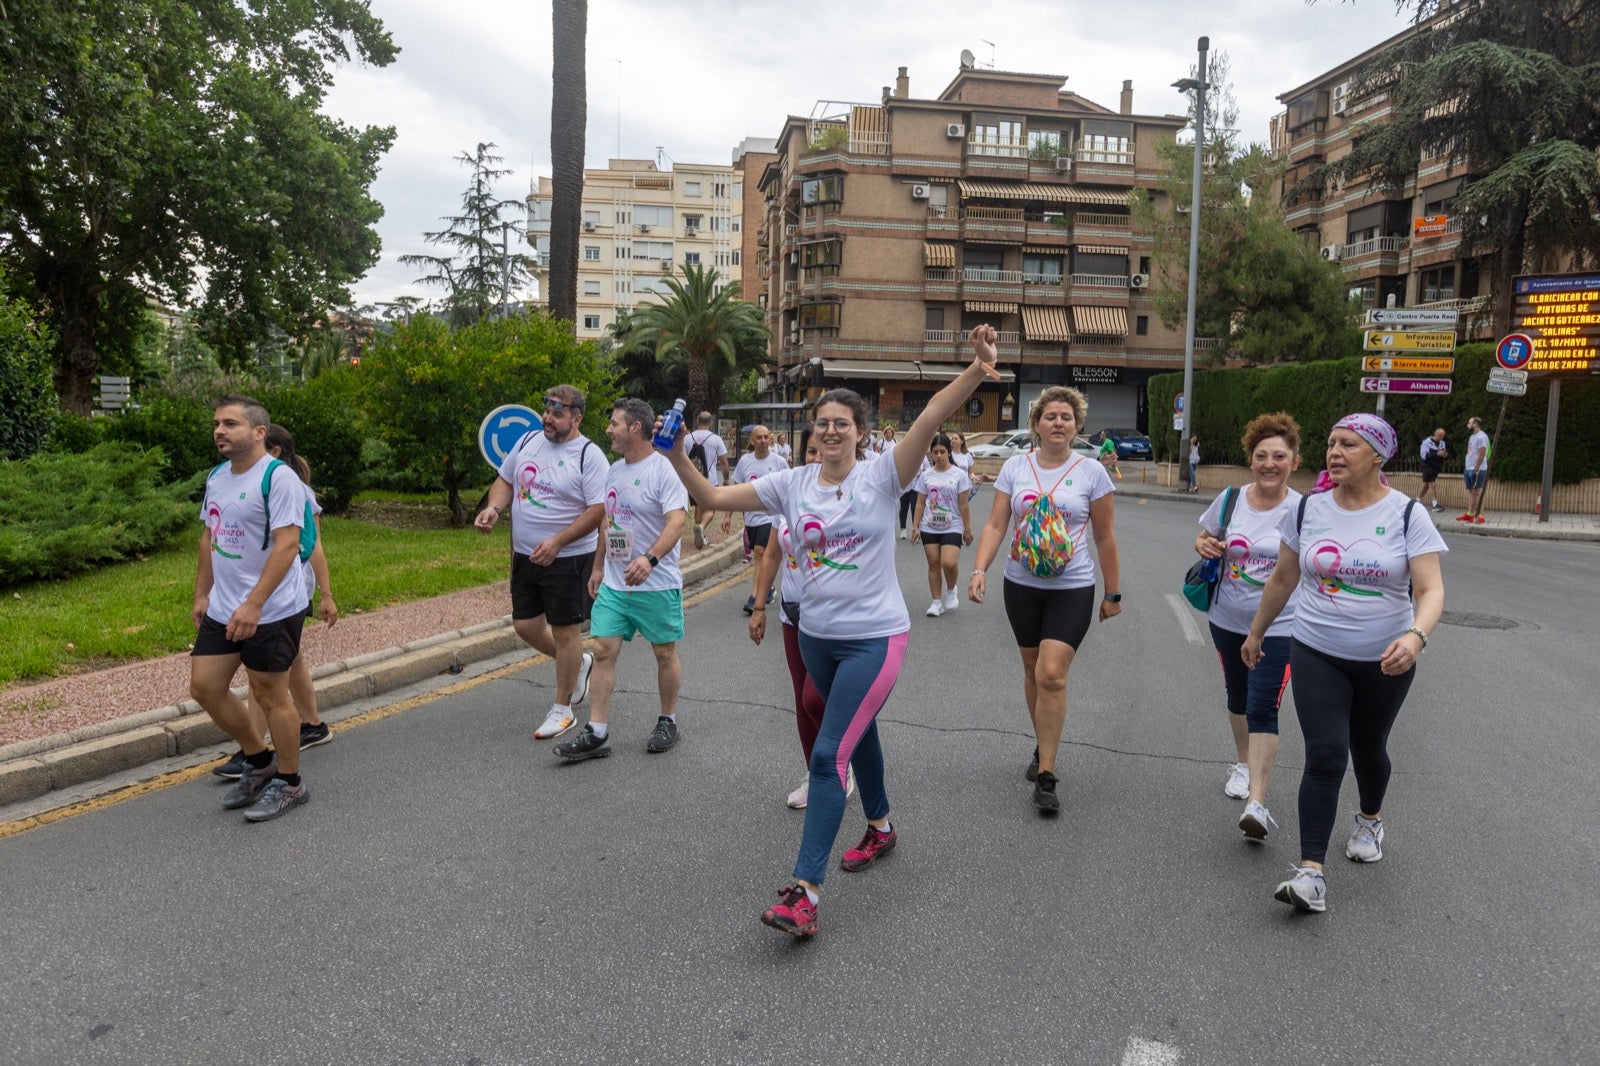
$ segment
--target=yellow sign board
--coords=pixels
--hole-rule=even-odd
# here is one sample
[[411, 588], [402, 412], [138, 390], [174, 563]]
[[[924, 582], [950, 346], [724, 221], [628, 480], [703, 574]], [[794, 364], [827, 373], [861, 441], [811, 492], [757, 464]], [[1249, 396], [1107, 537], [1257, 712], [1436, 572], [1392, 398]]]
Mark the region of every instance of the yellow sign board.
[[1432, 373], [1453, 373], [1455, 357], [1421, 356], [1368, 356], [1363, 359], [1363, 371], [1368, 372]]
[[1417, 331], [1371, 330], [1365, 333], [1364, 348], [1369, 351], [1453, 351], [1456, 346], [1456, 334], [1452, 331]]

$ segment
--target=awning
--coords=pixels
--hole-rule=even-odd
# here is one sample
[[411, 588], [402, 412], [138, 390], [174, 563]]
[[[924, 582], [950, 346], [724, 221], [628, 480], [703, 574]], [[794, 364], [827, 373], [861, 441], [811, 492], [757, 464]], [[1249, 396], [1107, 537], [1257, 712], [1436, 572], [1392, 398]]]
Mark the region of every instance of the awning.
[[1125, 337], [1128, 333], [1127, 312], [1124, 307], [1076, 306], [1071, 307], [1073, 323], [1073, 332], [1078, 335]]
[[1005, 184], [990, 182], [961, 180], [957, 183], [962, 198], [977, 197], [995, 199], [1025, 200], [1060, 203], [1077, 203], [1108, 206], [1126, 206], [1128, 193], [1061, 185], [1034, 183]]
[[1027, 340], [1047, 342], [1070, 342], [1070, 335], [1064, 307], [1055, 306], [1042, 306], [1024, 305], [1021, 309], [1024, 333]]
[[1062, 255], [1071, 250], [1064, 246], [1033, 246], [1023, 245], [1023, 252], [1027, 254]]
[[1126, 256], [1130, 254], [1130, 247], [1124, 247], [1084, 244], [1074, 245], [1076, 251], [1082, 253], [1119, 255]]
[[997, 313], [1004, 314], [1017, 312], [1018, 304], [1014, 302], [980, 301], [966, 301], [964, 305], [965, 309], [970, 312], [989, 313]]
[[956, 249], [954, 244], [934, 242], [925, 242], [924, 247], [926, 266], [938, 268], [954, 268], [956, 264]]
[[[912, 380], [949, 381], [959, 377], [970, 363], [873, 360], [853, 360], [823, 359], [823, 374], [828, 377], [857, 378], [888, 380]], [[1000, 373], [1002, 381], [1010, 382], [1015, 380], [1014, 372], [1001, 368]]]

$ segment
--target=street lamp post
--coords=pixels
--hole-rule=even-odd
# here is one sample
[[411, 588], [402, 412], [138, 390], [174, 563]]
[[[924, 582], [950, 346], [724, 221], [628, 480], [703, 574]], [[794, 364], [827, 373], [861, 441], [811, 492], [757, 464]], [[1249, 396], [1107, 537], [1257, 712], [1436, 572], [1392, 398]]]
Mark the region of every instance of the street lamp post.
[[1172, 84], [1181, 92], [1193, 91], [1195, 95], [1195, 112], [1187, 295], [1187, 320], [1185, 342], [1183, 386], [1183, 431], [1180, 437], [1180, 462], [1188, 462], [1189, 441], [1194, 432], [1196, 407], [1194, 402], [1193, 385], [1201, 195], [1202, 189], [1202, 164], [1205, 130], [1206, 69], [1209, 38], [1202, 35], [1198, 40], [1198, 60], [1195, 78], [1185, 78]]

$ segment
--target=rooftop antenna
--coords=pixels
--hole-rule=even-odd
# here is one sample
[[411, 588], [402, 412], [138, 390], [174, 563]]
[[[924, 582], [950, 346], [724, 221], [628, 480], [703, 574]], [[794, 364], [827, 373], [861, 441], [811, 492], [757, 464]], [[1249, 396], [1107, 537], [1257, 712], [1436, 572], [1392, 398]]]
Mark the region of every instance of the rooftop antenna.
[[980, 39], [981, 42], [989, 45], [991, 50], [991, 57], [986, 69], [995, 69], [995, 43], [986, 39]]

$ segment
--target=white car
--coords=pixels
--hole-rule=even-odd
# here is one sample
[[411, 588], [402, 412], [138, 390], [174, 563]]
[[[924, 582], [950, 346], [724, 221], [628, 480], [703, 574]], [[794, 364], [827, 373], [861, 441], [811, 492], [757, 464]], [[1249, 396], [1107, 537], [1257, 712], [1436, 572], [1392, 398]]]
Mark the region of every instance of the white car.
[[[1033, 450], [1033, 445], [1030, 432], [1027, 428], [1014, 431], [995, 434], [977, 444], [969, 443], [969, 451], [975, 458], [997, 458], [1004, 459]], [[1091, 458], [1098, 457], [1098, 449], [1083, 436], [1075, 437], [1072, 449], [1075, 454]]]

